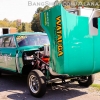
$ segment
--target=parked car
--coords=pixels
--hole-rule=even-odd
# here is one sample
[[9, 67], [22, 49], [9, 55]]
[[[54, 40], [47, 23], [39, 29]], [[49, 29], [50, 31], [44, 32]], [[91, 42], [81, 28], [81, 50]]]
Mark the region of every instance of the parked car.
[[[34, 57], [32, 56], [35, 55], [40, 58], [44, 59], [44, 61], [48, 62], [48, 59], [43, 58], [44, 54], [43, 50], [43, 46], [49, 44], [49, 40], [47, 35], [45, 33], [41, 33], [37, 32], [38, 33], [24, 33], [8, 34], [0, 36], [0, 73], [5, 72], [11, 72], [21, 74], [28, 75], [30, 71], [31, 72], [34, 68], [35, 69], [43, 70], [43, 68], [41, 69], [40, 65], [42, 66], [38, 60]], [[29, 87], [30, 91], [32, 90]], [[32, 75], [31, 79], [33, 77]], [[31, 82], [29, 85], [31, 84], [32, 86]], [[28, 78], [30, 78], [29, 76]], [[40, 51], [42, 52], [39, 52]]]

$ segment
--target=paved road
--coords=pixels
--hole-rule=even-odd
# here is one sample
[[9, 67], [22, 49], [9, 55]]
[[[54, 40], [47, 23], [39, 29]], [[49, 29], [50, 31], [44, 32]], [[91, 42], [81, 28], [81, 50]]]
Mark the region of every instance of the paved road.
[[100, 100], [100, 93], [96, 91], [92, 91], [91, 88], [88, 88], [88, 89], [80, 87], [79, 85], [75, 83], [73, 84], [71, 84], [67, 86], [68, 88], [69, 89], [65, 88], [64, 90], [58, 89], [52, 90], [52, 89], [48, 87], [45, 96], [40, 99], [39, 98], [35, 98], [32, 96], [30, 94], [28, 90], [26, 79], [25, 77], [22, 77], [14, 75], [2, 75], [0, 78], [0, 100]]

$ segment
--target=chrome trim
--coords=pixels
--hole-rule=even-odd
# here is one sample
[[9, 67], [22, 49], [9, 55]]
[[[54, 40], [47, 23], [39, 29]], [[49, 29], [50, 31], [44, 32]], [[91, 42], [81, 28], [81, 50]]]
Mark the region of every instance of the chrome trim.
[[18, 52], [16, 55], [15, 63], [16, 61], [16, 67], [19, 74], [20, 72], [18, 59]]

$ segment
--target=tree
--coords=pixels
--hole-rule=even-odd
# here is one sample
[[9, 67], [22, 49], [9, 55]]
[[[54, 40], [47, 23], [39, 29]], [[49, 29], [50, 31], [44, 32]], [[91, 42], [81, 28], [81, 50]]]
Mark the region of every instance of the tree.
[[54, 2], [54, 6], [55, 6], [61, 3], [61, 1], [57, 0]]
[[37, 13], [39, 13], [43, 11], [43, 9], [44, 8], [41, 7], [37, 8], [36, 14]]
[[22, 30], [21, 26], [18, 26], [17, 28], [18, 32], [22, 32]]
[[[86, 7], [99, 8], [100, 8], [100, 1], [98, 0], [79, 0], [81, 1], [85, 4], [86, 4], [88, 5], [84, 7]], [[94, 3], [94, 5], [91, 5], [91, 3]], [[89, 4], [90, 4], [90, 5], [89, 6]]]
[[[65, 9], [73, 8], [74, 7], [75, 9], [75, 6], [79, 6], [78, 7], [82, 6], [94, 8], [100, 8], [100, 1], [98, 0], [60, 0], [60, 3], [61, 1]], [[69, 4], [72, 4], [68, 6], [68, 1], [69, 3]], [[74, 4], [76, 5], [72, 5], [73, 4]], [[65, 3], [66, 1], [67, 3]], [[94, 2], [94, 6], [93, 4]], [[91, 5], [91, 3], [92, 3], [92, 4]], [[82, 4], [82, 5], [81, 6], [81, 4]]]
[[25, 30], [25, 23], [22, 23], [22, 32], [26, 31]]
[[10, 27], [17, 28], [18, 32], [25, 32], [23, 31], [31, 32], [32, 31], [31, 28], [31, 23], [23, 23], [25, 22], [19, 23], [19, 26], [18, 24], [18, 20], [10, 21], [6, 18], [2, 19], [4, 20], [0, 20], [0, 27]]
[[43, 11], [50, 9], [50, 8], [47, 4], [43, 9]]
[[25, 23], [25, 31], [28, 32], [32, 32], [31, 27], [31, 23]]
[[44, 31], [41, 26], [40, 23], [40, 14], [41, 12], [46, 10], [50, 8], [49, 6], [45, 6], [44, 8], [38, 7], [40, 8], [37, 8], [36, 12], [33, 16], [33, 20], [31, 22], [31, 29], [36, 32], [43, 32]]
[[[84, 7], [96, 8], [100, 8], [100, 1], [98, 0], [88, 0], [84, 1], [86, 0], [80, 0], [85, 4], [86, 4], [88, 5]], [[91, 5], [91, 3], [94, 3], [94, 5]], [[87, 4], [90, 3], [90, 5]]]

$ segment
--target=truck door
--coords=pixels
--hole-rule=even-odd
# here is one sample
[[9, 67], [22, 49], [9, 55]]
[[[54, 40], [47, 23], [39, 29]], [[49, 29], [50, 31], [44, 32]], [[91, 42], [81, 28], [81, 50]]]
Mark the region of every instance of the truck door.
[[16, 57], [16, 47], [15, 43], [14, 38], [13, 36], [4, 36], [2, 39], [2, 48], [0, 48], [1, 57], [2, 65], [1, 67], [6, 70], [13, 71], [15, 72], [16, 70], [16, 65], [15, 61]]

